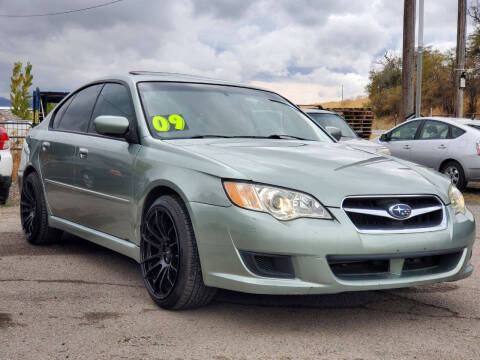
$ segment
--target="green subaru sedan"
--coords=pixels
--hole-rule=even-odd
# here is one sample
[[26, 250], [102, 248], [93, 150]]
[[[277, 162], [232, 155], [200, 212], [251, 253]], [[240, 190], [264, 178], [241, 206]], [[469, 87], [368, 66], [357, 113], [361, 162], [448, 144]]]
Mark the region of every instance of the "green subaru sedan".
[[24, 144], [18, 180], [21, 190], [21, 223], [27, 240], [36, 246], [59, 241], [63, 232], [71, 233], [134, 259], [138, 262], [147, 291], [157, 304], [166, 309], [184, 309], [208, 304], [218, 288], [258, 294], [320, 294], [405, 287], [463, 279], [474, 270], [469, 262], [475, 237], [475, 221], [460, 192], [440, 173], [387, 155], [353, 148], [338, 142], [288, 100], [273, 92], [246, 85], [198, 77], [164, 73], [132, 72], [123, 76], [101, 78], [70, 93], [28, 136]]

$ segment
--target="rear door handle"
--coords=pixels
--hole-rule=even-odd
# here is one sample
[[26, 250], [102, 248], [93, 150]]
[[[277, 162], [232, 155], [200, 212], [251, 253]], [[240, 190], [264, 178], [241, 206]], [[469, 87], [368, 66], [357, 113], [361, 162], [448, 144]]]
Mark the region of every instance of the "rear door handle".
[[88, 149], [84, 148], [80, 148], [79, 151], [79, 157], [82, 159], [84, 159], [88, 157]]
[[51, 144], [49, 143], [51, 142], [47, 142], [45, 141], [43, 142], [42, 143], [42, 151], [44, 151], [44, 152], [48, 150], [49, 149]]
[[446, 146], [443, 144], [442, 144], [437, 148], [440, 149], [445, 149], [448, 147]]
[[403, 148], [403, 149], [407, 149], [407, 150], [412, 148], [408, 145], [404, 145]]

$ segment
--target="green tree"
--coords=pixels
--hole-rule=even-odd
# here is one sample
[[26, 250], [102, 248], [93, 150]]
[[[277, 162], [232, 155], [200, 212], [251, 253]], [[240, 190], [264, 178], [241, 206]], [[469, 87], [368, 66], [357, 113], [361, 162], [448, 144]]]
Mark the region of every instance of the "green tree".
[[393, 53], [386, 52], [383, 57], [378, 63], [381, 67], [379, 70], [371, 70], [369, 74], [369, 82], [366, 88], [369, 98], [370, 105], [377, 116], [382, 116], [398, 114], [399, 110], [401, 91], [401, 58]]
[[23, 64], [20, 62], [15, 62], [12, 73], [11, 82], [11, 88], [10, 99], [12, 106], [12, 113], [22, 119], [27, 119], [29, 115], [30, 102], [31, 96], [28, 89], [32, 86], [33, 76], [31, 72], [33, 66], [28, 62], [25, 67], [25, 71], [23, 73]]

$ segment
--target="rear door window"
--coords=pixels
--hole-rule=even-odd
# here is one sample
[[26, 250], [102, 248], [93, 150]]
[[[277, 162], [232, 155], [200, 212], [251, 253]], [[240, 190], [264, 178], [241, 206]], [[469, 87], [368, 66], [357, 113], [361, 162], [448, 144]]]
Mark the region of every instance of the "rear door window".
[[52, 127], [55, 129], [58, 128], [59, 125], [62, 117], [68, 108], [70, 104], [75, 96], [74, 94], [72, 97], [71, 97], [61, 105], [61, 107], [57, 110], [55, 115], [54, 118]]
[[447, 139], [449, 132], [449, 125], [445, 123], [437, 121], [433, 121], [427, 120], [424, 125], [420, 134], [419, 140], [430, 140]]
[[78, 132], [86, 132], [97, 96], [103, 84], [98, 84], [86, 88], [75, 94], [70, 104], [61, 118], [58, 127], [59, 130]]

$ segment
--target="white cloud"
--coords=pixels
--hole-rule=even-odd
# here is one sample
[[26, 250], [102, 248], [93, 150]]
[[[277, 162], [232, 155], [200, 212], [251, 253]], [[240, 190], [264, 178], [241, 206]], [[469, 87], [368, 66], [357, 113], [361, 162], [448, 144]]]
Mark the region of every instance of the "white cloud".
[[[343, 83], [346, 97], [353, 97], [362, 94], [375, 59], [386, 50], [400, 50], [403, 12], [402, 1], [380, 0], [365, 1], [339, 0], [322, 1], [308, 0], [260, 0], [256, 1], [182, 0], [172, 1], [126, 0], [113, 6], [82, 13], [53, 17], [26, 19], [1, 18], [0, 29], [3, 41], [0, 56], [0, 96], [8, 96], [10, 72], [14, 61], [33, 62], [34, 85], [46, 90], [70, 90], [101, 75], [140, 69], [189, 73], [257, 84], [277, 90], [299, 104], [338, 99]], [[425, 44], [444, 50], [455, 44], [456, 18], [456, 7], [451, 0], [425, 2]], [[10, 2], [0, 0], [1, 13], [34, 13], [74, 8], [97, 4], [96, 0], [77, 1], [47, 0], [36, 2], [21, 0]]]

